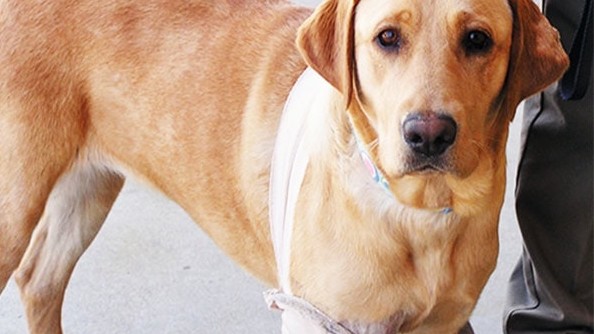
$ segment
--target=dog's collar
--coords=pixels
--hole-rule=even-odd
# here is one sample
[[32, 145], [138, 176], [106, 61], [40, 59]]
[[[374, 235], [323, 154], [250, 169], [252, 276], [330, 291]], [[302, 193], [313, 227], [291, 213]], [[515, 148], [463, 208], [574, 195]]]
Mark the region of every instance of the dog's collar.
[[384, 175], [374, 162], [369, 152], [361, 141], [359, 137], [353, 129], [353, 134], [355, 138], [360, 156], [363, 163], [366, 169], [370, 175], [373, 180], [385, 190], [391, 194], [389, 182], [387, 180]]

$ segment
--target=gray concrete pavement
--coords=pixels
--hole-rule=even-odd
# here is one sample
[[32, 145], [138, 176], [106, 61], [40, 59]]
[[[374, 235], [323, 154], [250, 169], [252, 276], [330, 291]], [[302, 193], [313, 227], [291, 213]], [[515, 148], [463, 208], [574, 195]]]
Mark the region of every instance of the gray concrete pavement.
[[[63, 319], [65, 333], [103, 334], [108, 333], [144, 334], [163, 333], [237, 333], [242, 334], [265, 333], [280, 333], [279, 314], [267, 310], [261, 294], [266, 288], [233, 264], [196, 226], [180, 208], [165, 198], [130, 180], [125, 187], [99, 235], [77, 266], [68, 289], [65, 301]], [[481, 297], [472, 319], [477, 334], [501, 334], [501, 316], [508, 278], [521, 250], [521, 239], [518, 232], [513, 207], [513, 192], [519, 145], [519, 128], [517, 120], [513, 125], [508, 148], [508, 190], [502, 214], [500, 233], [501, 250], [497, 267]], [[11, 282], [0, 297], [0, 334], [27, 334], [25, 320], [14, 282]], [[316, 4], [316, 0], [304, 0], [298, 2]]]

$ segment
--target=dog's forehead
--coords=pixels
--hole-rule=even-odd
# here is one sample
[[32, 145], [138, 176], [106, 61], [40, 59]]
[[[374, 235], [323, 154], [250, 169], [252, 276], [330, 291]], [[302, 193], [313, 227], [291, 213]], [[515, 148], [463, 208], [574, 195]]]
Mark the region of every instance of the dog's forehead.
[[494, 30], [501, 27], [506, 33], [512, 21], [512, 12], [507, 0], [362, 0], [357, 4], [356, 15], [356, 21], [357, 29], [363, 31], [373, 31], [382, 26], [397, 23], [407, 24], [415, 26], [429, 23], [439, 25], [447, 24], [452, 25], [458, 24], [462, 21], [477, 21], [494, 26]]

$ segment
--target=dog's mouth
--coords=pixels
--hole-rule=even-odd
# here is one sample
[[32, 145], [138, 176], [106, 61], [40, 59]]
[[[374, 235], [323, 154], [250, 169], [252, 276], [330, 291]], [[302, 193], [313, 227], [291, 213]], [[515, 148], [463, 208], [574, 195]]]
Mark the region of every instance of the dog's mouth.
[[453, 172], [451, 165], [446, 159], [440, 158], [418, 158], [414, 157], [405, 165], [405, 169], [403, 175], [417, 175], [421, 176], [451, 173]]
[[416, 160], [410, 160], [396, 177], [390, 180], [391, 192], [399, 202], [405, 206], [442, 212], [449, 212], [452, 207], [452, 192], [448, 185], [447, 180], [449, 175], [454, 174], [452, 169], [446, 161], [439, 159], [427, 159], [423, 161]]
[[432, 165], [424, 165], [420, 167], [413, 170], [412, 171], [413, 173], [424, 174], [429, 173], [431, 174], [436, 173], [440, 173], [444, 171], [440, 168], [436, 166]]

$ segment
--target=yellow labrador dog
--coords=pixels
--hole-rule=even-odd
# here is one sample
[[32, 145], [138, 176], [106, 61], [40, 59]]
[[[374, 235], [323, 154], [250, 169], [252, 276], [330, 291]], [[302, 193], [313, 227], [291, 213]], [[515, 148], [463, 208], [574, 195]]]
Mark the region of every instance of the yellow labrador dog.
[[[297, 310], [297, 316], [287, 320], [283, 332], [299, 332], [299, 322], [313, 322], [324, 333], [456, 333], [465, 324], [498, 256], [497, 225], [504, 189], [504, 148], [510, 120], [519, 101], [557, 80], [569, 62], [558, 41], [558, 35], [530, 0], [326, 0], [313, 12], [279, 0], [176, 0], [44, 1], [0, 0], [0, 289], [14, 272], [32, 333], [61, 333], [61, 308], [65, 289], [75, 264], [99, 230], [127, 175], [138, 177], [182, 206], [230, 257], [259, 279], [284, 291], [270, 297], [275, 307]], [[302, 167], [287, 215], [292, 222], [284, 256], [288, 262], [277, 264], [269, 224], [269, 173], [283, 106], [296, 81], [308, 65], [311, 69], [301, 83], [302, 90], [315, 83], [314, 103], [295, 97], [294, 105], [313, 106], [295, 115], [307, 115], [300, 140], [310, 148], [290, 160]]]

